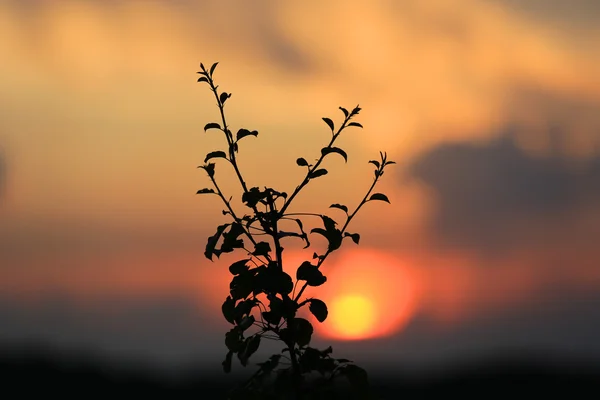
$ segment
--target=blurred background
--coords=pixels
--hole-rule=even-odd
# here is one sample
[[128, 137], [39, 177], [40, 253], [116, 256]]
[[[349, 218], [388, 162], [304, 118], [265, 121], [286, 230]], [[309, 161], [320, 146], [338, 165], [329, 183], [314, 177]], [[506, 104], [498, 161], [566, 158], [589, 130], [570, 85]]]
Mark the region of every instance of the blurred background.
[[[348, 241], [323, 267], [328, 283], [312, 292], [330, 304], [330, 319], [316, 327], [315, 345], [333, 345], [335, 355], [355, 360], [374, 376], [397, 371], [425, 375], [509, 356], [557, 361], [562, 367], [600, 366], [600, 82], [600, 2], [589, 0], [559, 0], [237, 1], [230, 0], [82, 1], [2, 0], [0, 4], [0, 345], [6, 354], [85, 355], [106, 366], [139, 365], [167, 374], [198, 367], [205, 376], [221, 376], [221, 362], [226, 352], [223, 335], [229, 328], [219, 309], [228, 292], [228, 263], [244, 254], [211, 262], [203, 256], [206, 240], [224, 220], [218, 198], [194, 194], [211, 183], [199, 166], [208, 152], [224, 148], [224, 138], [202, 127], [220, 119], [216, 103], [206, 84], [196, 82], [200, 62], [207, 66], [219, 61], [214, 77], [221, 90], [234, 93], [225, 106], [230, 127], [258, 130], [259, 136], [240, 143], [239, 163], [247, 183], [291, 192], [305, 176], [295, 158], [316, 159], [331, 136], [321, 117], [342, 121], [338, 106], [363, 108], [357, 120], [365, 127], [346, 130], [338, 143], [350, 155], [347, 164], [335, 155], [325, 161], [329, 174], [312, 182], [289, 210], [326, 213], [343, 222], [339, 211], [326, 208], [333, 202], [355, 207], [371, 184], [372, 168], [367, 162], [385, 150], [394, 162], [377, 188], [392, 201], [368, 203], [349, 229], [362, 235], [359, 247]], [[225, 191], [239, 201], [239, 185], [225, 164], [218, 164], [217, 175]], [[302, 243], [289, 240], [285, 262], [291, 270], [312, 253], [301, 252]], [[255, 359], [269, 355], [267, 347]]]

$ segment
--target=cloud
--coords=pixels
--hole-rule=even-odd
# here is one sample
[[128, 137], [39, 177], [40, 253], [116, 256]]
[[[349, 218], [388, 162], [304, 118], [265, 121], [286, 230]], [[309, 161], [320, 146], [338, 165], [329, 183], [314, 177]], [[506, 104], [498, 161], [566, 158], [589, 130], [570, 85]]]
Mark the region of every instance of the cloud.
[[[520, 134], [517, 128], [485, 144], [475, 144], [467, 142], [441, 144], [424, 154], [409, 167], [411, 176], [424, 182], [434, 193], [438, 208], [432, 222], [435, 235], [445, 243], [490, 251], [516, 247], [526, 247], [533, 240], [527, 236], [534, 232], [539, 233], [548, 228], [562, 230], [558, 221], [562, 218], [571, 218], [582, 210], [597, 207], [600, 196], [600, 155], [591, 158], [582, 166], [558, 155], [531, 155], [518, 146], [514, 138]], [[568, 235], [575, 233], [567, 231], [563, 238], [569, 239]]]
[[499, 3], [528, 17], [548, 23], [557, 24], [580, 30], [583, 29], [597, 29], [597, 21], [600, 16], [600, 3], [595, 0], [573, 0], [569, 1], [555, 0], [491, 0], [494, 2]]

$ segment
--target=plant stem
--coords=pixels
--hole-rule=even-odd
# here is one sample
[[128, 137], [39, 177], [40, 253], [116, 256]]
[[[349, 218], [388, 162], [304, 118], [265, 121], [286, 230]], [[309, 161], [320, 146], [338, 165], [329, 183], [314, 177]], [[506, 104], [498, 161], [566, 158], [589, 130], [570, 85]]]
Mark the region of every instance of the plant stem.
[[[309, 169], [304, 179], [301, 183], [294, 191], [284, 204], [280, 211], [280, 214], [283, 215], [286, 210], [296, 196], [302, 189], [310, 180], [310, 176], [319, 166], [323, 160], [326, 154], [321, 153], [321, 155], [317, 162], [313, 167]], [[351, 116], [349, 116], [344, 119], [344, 121], [336, 133], [332, 137], [331, 142], [325, 147], [331, 147], [344, 128], [351, 118]]]
[[[381, 175], [377, 173], [372, 184], [364, 197], [357, 207], [348, 217], [344, 225], [341, 230], [341, 234], [343, 234], [350, 222], [354, 217], [359, 210], [367, 201], [368, 197], [374, 188], [378, 180]], [[295, 303], [299, 300], [304, 291], [308, 285], [308, 282], [305, 282], [299, 292], [294, 299]], [[319, 268], [327, 257], [331, 253], [332, 252], [328, 249], [324, 256], [318, 260], [317, 268]]]

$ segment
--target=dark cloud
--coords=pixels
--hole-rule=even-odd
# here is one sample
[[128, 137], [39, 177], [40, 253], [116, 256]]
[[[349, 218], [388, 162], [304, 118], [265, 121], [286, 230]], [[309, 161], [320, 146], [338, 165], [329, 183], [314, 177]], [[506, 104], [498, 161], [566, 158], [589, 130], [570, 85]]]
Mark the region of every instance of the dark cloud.
[[533, 156], [521, 149], [514, 141], [515, 131], [486, 144], [461, 143], [443, 144], [424, 154], [409, 167], [410, 176], [422, 181], [434, 191], [439, 207], [433, 221], [435, 233], [446, 243], [489, 250], [504, 248], [524, 240], [519, 229], [528, 221], [552, 220], [556, 217], [573, 215], [579, 208], [597, 204], [600, 197], [600, 156], [594, 157], [583, 167], [575, 165], [572, 161], [560, 156]]
[[544, 22], [566, 26], [577, 29], [596, 28], [598, 19], [600, 16], [600, 3], [596, 0], [571, 0], [567, 1], [561, 0], [484, 0], [502, 4], [516, 11], [524, 14], [530, 17]]

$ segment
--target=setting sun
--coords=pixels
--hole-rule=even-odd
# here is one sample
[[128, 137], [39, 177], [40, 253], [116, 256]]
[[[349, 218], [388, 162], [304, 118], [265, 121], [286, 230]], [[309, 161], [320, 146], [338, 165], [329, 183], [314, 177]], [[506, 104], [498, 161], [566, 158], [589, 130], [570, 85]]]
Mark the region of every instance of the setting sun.
[[414, 314], [418, 301], [417, 281], [406, 263], [390, 254], [381, 253], [374, 250], [345, 251], [345, 255], [333, 260], [329, 266], [324, 268], [324, 273], [328, 278], [327, 283], [320, 288], [319, 295], [329, 306], [329, 317], [322, 323], [314, 322], [317, 333], [322, 336], [338, 340], [361, 340], [389, 336], [401, 330]]
[[376, 310], [372, 303], [369, 299], [362, 296], [350, 295], [345, 295], [338, 298], [334, 299], [330, 306], [331, 312], [331, 322], [332, 328], [339, 332], [344, 334], [348, 338], [361, 338], [366, 336], [373, 330], [376, 320], [375, 314]]

